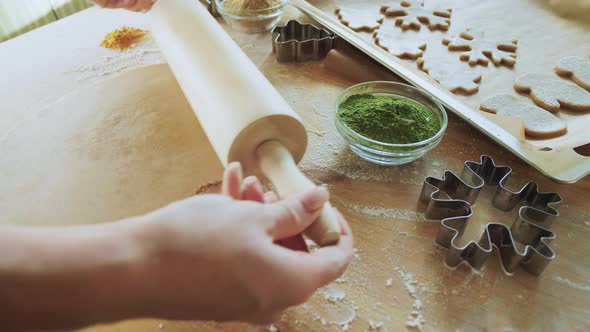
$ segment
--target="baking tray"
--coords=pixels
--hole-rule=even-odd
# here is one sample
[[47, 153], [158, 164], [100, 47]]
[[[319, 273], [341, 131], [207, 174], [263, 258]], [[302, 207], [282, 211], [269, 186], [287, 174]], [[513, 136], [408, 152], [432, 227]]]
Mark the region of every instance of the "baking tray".
[[[556, 14], [545, 0], [429, 0], [444, 8], [452, 8], [451, 28], [446, 32], [429, 30], [425, 25], [415, 36], [428, 42], [426, 55], [460, 63], [459, 52], [449, 52], [442, 43], [442, 38], [456, 36], [467, 28], [481, 28], [491, 37], [518, 40], [517, 63], [513, 68], [497, 67], [490, 63], [488, 67], [477, 66], [472, 68], [483, 75], [479, 93], [470, 96], [456, 95], [446, 90], [418, 68], [415, 60], [402, 60], [388, 53], [375, 44], [371, 33], [353, 31], [340, 23], [335, 13], [336, 6], [353, 5], [359, 8], [378, 9], [384, 1], [356, 0], [291, 0], [291, 4], [410, 83], [425, 90], [447, 107], [451, 111], [515, 154], [548, 177], [558, 182], [573, 183], [590, 173], [590, 157], [575, 152], [590, 142], [590, 114], [574, 114], [562, 110], [557, 114], [568, 124], [568, 134], [555, 139], [535, 140], [525, 138], [520, 121], [479, 111], [480, 101], [498, 94], [511, 94], [532, 104], [530, 98], [515, 93], [512, 86], [518, 76], [532, 72], [554, 75], [554, 67], [563, 56], [590, 56], [590, 19], [566, 19]], [[394, 24], [392, 18], [387, 18], [383, 24]], [[405, 32], [398, 28], [400, 34]]]

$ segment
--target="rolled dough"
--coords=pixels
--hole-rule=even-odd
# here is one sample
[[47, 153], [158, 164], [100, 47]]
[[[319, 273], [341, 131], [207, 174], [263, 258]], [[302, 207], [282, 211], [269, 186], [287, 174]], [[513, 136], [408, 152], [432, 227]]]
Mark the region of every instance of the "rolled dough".
[[28, 225], [72, 224], [104, 222], [145, 213], [169, 203], [193, 195], [197, 187], [220, 178], [222, 167], [167, 65], [157, 65], [125, 73], [96, 83], [83, 86], [51, 104], [32, 111], [33, 116], [22, 122], [0, 141], [2, 185], [0, 189], [0, 209], [3, 217], [0, 222]]

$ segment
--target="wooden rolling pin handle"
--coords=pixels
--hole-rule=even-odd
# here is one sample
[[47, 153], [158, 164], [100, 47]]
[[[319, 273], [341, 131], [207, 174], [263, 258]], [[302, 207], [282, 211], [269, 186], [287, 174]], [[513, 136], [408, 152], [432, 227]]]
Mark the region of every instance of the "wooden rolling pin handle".
[[[317, 186], [303, 174], [298, 168], [290, 152], [277, 140], [272, 140], [264, 143], [259, 146], [256, 152], [260, 168], [264, 174], [273, 184], [280, 198], [284, 198], [304, 192]], [[332, 245], [338, 242], [341, 234], [341, 229], [336, 212], [329, 202], [324, 205], [320, 216], [305, 232], [306, 235], [320, 246]]]

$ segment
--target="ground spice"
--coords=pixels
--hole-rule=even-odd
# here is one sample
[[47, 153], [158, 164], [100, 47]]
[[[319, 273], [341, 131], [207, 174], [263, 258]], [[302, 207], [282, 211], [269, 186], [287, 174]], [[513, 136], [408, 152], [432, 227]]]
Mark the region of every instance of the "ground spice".
[[230, 13], [239, 15], [240, 12], [252, 10], [261, 10], [271, 8], [277, 6], [282, 3], [282, 0], [227, 0], [223, 2], [223, 7], [225, 11]]
[[132, 27], [123, 26], [122, 28], [115, 30], [106, 35], [101, 43], [101, 46], [107, 48], [121, 51], [126, 50], [132, 47], [144, 38], [147, 32], [144, 30]]
[[354, 131], [366, 137], [386, 143], [401, 144], [416, 143], [435, 136], [441, 127], [440, 121], [434, 112], [419, 103], [403, 98], [365, 94], [351, 96], [339, 106], [338, 118]]

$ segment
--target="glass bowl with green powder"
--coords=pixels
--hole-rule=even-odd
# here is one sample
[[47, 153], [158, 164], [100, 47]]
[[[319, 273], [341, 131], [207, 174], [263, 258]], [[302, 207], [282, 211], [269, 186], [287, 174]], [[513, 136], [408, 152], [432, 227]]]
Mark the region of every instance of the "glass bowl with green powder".
[[338, 131], [347, 142], [351, 150], [365, 160], [382, 165], [400, 165], [409, 163], [421, 157], [440, 143], [447, 126], [447, 114], [441, 104], [422, 91], [409, 85], [393, 82], [377, 81], [362, 83], [351, 87], [346, 90], [337, 98], [336, 107], [336, 126]]

